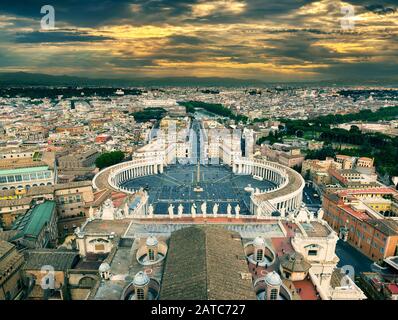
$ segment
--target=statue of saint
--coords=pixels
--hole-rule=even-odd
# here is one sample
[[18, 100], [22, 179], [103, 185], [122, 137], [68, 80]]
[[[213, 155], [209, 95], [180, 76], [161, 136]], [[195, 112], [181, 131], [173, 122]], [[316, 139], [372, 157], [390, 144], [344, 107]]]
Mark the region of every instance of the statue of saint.
[[204, 202], [203, 202], [201, 206], [201, 210], [203, 217], [206, 217], [207, 209], [207, 205], [206, 201]]
[[184, 209], [182, 204], [180, 203], [178, 207], [178, 216], [181, 217], [183, 216], [183, 209]]
[[168, 211], [170, 218], [173, 218], [174, 214], [174, 207], [171, 203], [168, 208]]
[[216, 202], [213, 207], [213, 215], [216, 216], [217, 216], [218, 211], [219, 207], [219, 206]]
[[231, 217], [232, 209], [232, 205], [231, 207], [230, 203], [228, 203], [227, 208], [227, 216], [230, 217]]
[[317, 212], [317, 218], [320, 220], [324, 219], [323, 218], [324, 212], [323, 208], [320, 208]]
[[196, 205], [194, 202], [191, 208], [191, 212], [193, 218], [194, 217], [196, 216]]
[[153, 206], [151, 203], [148, 208], [148, 214], [151, 218], [153, 216], [154, 210]]
[[239, 218], [240, 211], [240, 207], [238, 203], [237, 206], [236, 205], [235, 210], [236, 218]]

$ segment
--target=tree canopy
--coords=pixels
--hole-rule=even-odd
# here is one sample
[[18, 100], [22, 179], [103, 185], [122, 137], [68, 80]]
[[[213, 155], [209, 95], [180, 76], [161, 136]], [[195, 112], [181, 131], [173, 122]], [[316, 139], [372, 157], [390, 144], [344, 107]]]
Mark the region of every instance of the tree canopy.
[[121, 151], [112, 151], [114, 152], [109, 152], [101, 154], [96, 160], [95, 163], [98, 168], [101, 169], [117, 164], [123, 161], [124, 159], [124, 153]]
[[209, 112], [213, 113], [220, 116], [227, 117], [236, 121], [238, 121], [247, 122], [248, 118], [247, 116], [239, 114], [235, 114], [229, 109], [225, 107], [221, 104], [208, 103], [199, 101], [188, 101], [186, 102], [179, 102], [179, 104], [186, 107], [186, 112], [190, 112], [192, 113], [194, 112], [196, 108], [200, 108], [204, 109]]
[[[393, 176], [398, 175], [398, 168], [397, 164], [398, 154], [398, 137], [393, 137], [380, 133], [364, 133], [359, 130], [358, 126], [352, 125], [349, 131], [341, 128], [331, 128], [331, 125], [360, 120], [361, 121], [373, 121], [394, 119], [398, 117], [398, 106], [382, 108], [373, 112], [370, 110], [362, 110], [357, 113], [342, 115], [337, 115], [333, 114], [319, 117], [309, 120], [297, 120], [285, 119], [286, 128], [286, 132], [279, 132], [279, 135], [293, 135], [297, 136], [297, 132], [306, 132], [311, 133], [315, 139], [315, 132], [319, 135], [318, 139], [325, 142], [326, 144], [335, 145], [335, 147], [326, 147], [316, 152], [309, 152], [306, 159], [323, 159], [327, 156], [332, 156], [340, 152], [352, 156], [365, 156], [375, 158], [375, 164], [379, 173], [383, 175], [386, 174]], [[349, 144], [357, 147], [350, 149], [343, 149], [343, 144]]]

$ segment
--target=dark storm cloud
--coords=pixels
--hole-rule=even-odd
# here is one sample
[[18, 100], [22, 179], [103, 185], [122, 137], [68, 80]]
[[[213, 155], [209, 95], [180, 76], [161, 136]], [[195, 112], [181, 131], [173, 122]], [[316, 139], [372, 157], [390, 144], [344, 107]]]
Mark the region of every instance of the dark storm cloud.
[[[52, 5], [55, 9], [56, 22], [65, 22], [76, 26], [93, 27], [104, 25], [113, 25], [122, 24], [139, 25], [144, 23], [159, 24], [175, 24], [184, 22], [198, 24], [235, 23], [248, 21], [248, 19], [266, 22], [268, 19], [274, 22], [285, 23], [285, 16], [299, 9], [303, 6], [318, 1], [310, 0], [280, 0], [276, 1], [266, 0], [246, 0], [241, 2], [245, 4], [245, 9], [238, 14], [219, 11], [212, 12], [205, 16], [197, 17], [191, 17], [192, 6], [198, 4], [199, 0], [84, 0], [51, 0], [45, 3], [41, 0], [1, 0], [0, 13], [10, 14], [23, 17], [28, 17], [40, 21], [41, 17], [40, 8], [45, 4]], [[396, 1], [384, 1], [376, 3], [370, 1], [348, 0], [350, 4], [361, 6], [366, 10], [381, 14], [387, 14], [396, 10]], [[335, 14], [339, 14], [338, 6], [331, 5], [329, 10], [335, 10]]]
[[396, 12], [396, 8], [392, 7], [384, 7], [383, 5], [377, 4], [375, 5], [371, 5], [365, 6], [366, 9], [374, 13], [382, 15], [385, 14], [390, 14]]
[[[41, 0], [1, 0], [0, 13], [10, 14], [22, 17], [27, 17], [40, 20], [42, 16], [40, 12], [41, 7], [45, 4], [53, 5], [55, 12], [55, 20], [65, 22], [78, 26], [97, 26], [107, 24], [114, 24], [123, 21], [127, 23], [134, 24], [151, 21], [154, 22], [164, 22], [169, 20], [170, 18], [178, 16], [190, 11], [190, 5], [196, 3], [198, 0], [158, 0], [129, 0], [83, 0], [72, 0], [68, 1], [62, 0], [51, 0], [45, 3]], [[131, 5], [136, 5], [138, 9], [134, 12]]]
[[168, 37], [168, 44], [171, 45], [198, 45], [210, 42], [209, 40], [195, 36], [175, 35]]
[[[170, 74], [178, 70], [180, 64], [186, 66], [195, 63], [208, 72], [216, 72], [219, 64], [226, 70], [229, 62], [233, 63], [232, 67], [245, 73], [246, 65], [257, 63], [269, 64], [276, 67], [269, 71], [260, 71], [253, 76], [260, 77], [262, 72], [272, 74], [285, 67], [292, 75], [304, 65], [310, 71], [325, 77], [338, 77], [339, 73], [366, 76], [383, 74], [387, 76], [397, 74], [396, 63], [398, 42], [390, 14], [397, 8], [397, 1], [376, 1], [344, 0], [355, 6], [355, 15], [365, 13], [372, 18], [357, 21], [355, 29], [348, 32], [340, 29], [341, 6], [338, 1], [288, 0], [208, 0], [209, 7], [203, 7], [204, 0], [49, 0], [0, 0], [0, 44], [12, 45], [16, 53], [15, 57], [8, 51], [0, 52], [0, 67], [16, 66], [60, 68], [94, 70], [91, 72], [127, 73], [131, 70], [138, 72], [146, 67], [156, 72], [171, 65]], [[40, 9], [43, 4], [54, 5], [57, 30], [44, 32], [25, 30], [39, 30], [41, 16]], [[92, 50], [94, 42], [96, 50]]]
[[226, 12], [215, 11], [206, 16], [198, 18], [188, 17], [192, 10], [192, 6], [201, 2], [197, 0], [87, 0], [83, 1], [79, 0], [51, 0], [45, 3], [41, 0], [1, 0], [0, 13], [10, 14], [40, 20], [41, 16], [40, 9], [44, 4], [52, 5], [55, 9], [55, 13], [56, 21], [66, 22], [78, 26], [97, 26], [107, 24], [117, 24], [122, 23], [134, 25], [145, 23], [159, 24], [176, 22], [205, 23], [235, 23], [244, 21], [248, 19], [257, 20], [276, 19], [277, 16], [293, 12], [301, 7], [315, 1], [311, 0], [281, 0], [277, 1], [259, 0], [248, 0], [241, 2], [246, 5], [245, 10], [238, 14], [233, 14]]
[[398, 2], [395, 0], [378, 1], [366, 0], [348, 0], [348, 3], [358, 6], [360, 8], [362, 8], [362, 12], [369, 11], [380, 15], [384, 15], [393, 13], [397, 11], [398, 6]]
[[153, 60], [153, 58], [144, 59], [132, 58], [127, 57], [125, 58], [110, 58], [106, 59], [107, 63], [115, 67], [126, 68], [133, 68], [142, 67], [155, 66], [156, 64]]
[[128, 5], [129, 1], [123, 0], [108, 1], [86, 0], [72, 0], [68, 1], [60, 0], [52, 0], [44, 2], [40, 0], [15, 0], [1, 0], [0, 13], [10, 14], [22, 17], [28, 17], [39, 21], [43, 15], [40, 12], [41, 7], [46, 4], [53, 6], [55, 10], [55, 15], [56, 23], [59, 21], [67, 22], [79, 26], [94, 26], [116, 17], [121, 18], [128, 16]]
[[84, 32], [76, 31], [53, 31], [41, 32], [37, 31], [21, 33], [17, 33], [15, 38], [15, 42], [20, 43], [51, 43], [74, 42], [95, 42], [107, 40], [113, 40], [113, 37], [90, 35]]

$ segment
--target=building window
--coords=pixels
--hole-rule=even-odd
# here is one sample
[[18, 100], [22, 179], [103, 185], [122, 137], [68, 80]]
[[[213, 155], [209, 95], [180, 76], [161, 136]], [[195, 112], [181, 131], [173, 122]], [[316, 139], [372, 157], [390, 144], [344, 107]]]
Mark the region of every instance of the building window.
[[260, 249], [258, 251], [257, 249], [256, 261], [262, 261], [263, 259], [263, 251], [264, 250]]
[[150, 261], [154, 261], [155, 259], [154, 251], [153, 249], [149, 249], [148, 252], [148, 257]]
[[270, 295], [270, 300], [277, 300], [278, 296], [278, 290], [274, 288], [272, 290], [271, 288]]
[[309, 250], [308, 253], [309, 256], [317, 256], [318, 252], [318, 250]]
[[142, 288], [138, 288], [137, 291], [137, 295], [136, 293], [137, 300], [144, 300], [145, 296], [144, 295], [144, 290]]

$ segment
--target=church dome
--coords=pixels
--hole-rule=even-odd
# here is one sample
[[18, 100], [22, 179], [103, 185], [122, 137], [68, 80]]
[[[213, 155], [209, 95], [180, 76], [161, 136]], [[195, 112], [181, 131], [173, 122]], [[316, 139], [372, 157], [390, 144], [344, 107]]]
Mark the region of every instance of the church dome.
[[265, 276], [265, 281], [267, 285], [274, 286], [278, 286], [282, 285], [282, 281], [280, 276], [279, 275], [279, 274], [274, 271], [273, 271], [269, 273]]
[[147, 238], [146, 241], [146, 245], [149, 246], [156, 246], [158, 245], [158, 241], [156, 237], [152, 236], [151, 236]]
[[134, 278], [133, 283], [136, 286], [144, 286], [148, 284], [150, 280], [146, 273], [145, 273], [142, 271], [141, 271], [137, 273]]
[[253, 245], [256, 247], [261, 247], [265, 246], [265, 240], [261, 237], [256, 237], [253, 242]]
[[99, 268], [99, 272], [107, 272], [111, 270], [109, 269], [111, 269], [109, 264], [106, 262], [105, 262], [101, 264]]
[[306, 260], [303, 255], [297, 252], [293, 252], [285, 255], [280, 258], [280, 264], [283, 268], [292, 272], [306, 272], [311, 268], [311, 264], [307, 261]]

